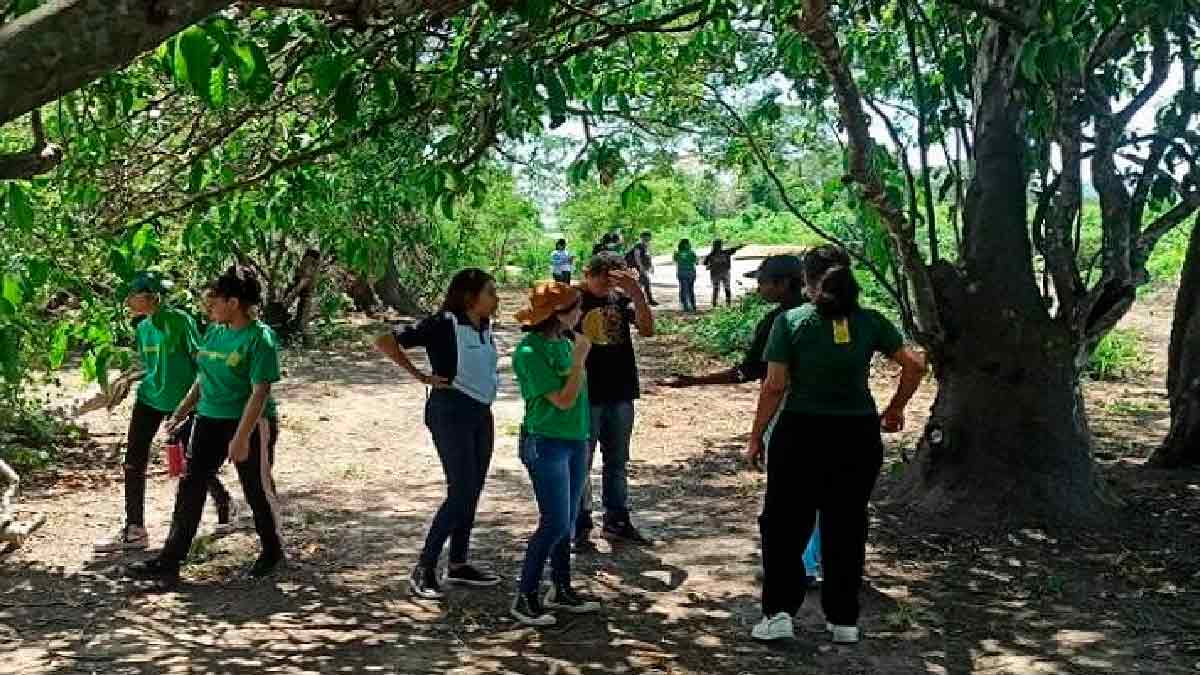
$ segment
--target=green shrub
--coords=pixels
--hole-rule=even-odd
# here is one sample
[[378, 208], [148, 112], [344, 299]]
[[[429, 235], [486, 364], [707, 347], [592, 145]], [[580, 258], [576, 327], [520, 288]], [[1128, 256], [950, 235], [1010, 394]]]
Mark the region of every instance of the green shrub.
[[750, 344], [756, 324], [769, 312], [773, 305], [765, 302], [756, 294], [748, 294], [739, 299], [734, 305], [721, 307], [702, 315], [696, 320], [667, 327], [684, 333], [695, 344], [705, 350], [720, 355], [727, 355], [743, 352]]
[[1141, 368], [1145, 360], [1141, 352], [1140, 336], [1136, 331], [1128, 329], [1117, 329], [1112, 331], [1103, 338], [1092, 353], [1087, 368], [1088, 375], [1094, 380], [1115, 380], [1127, 377]]

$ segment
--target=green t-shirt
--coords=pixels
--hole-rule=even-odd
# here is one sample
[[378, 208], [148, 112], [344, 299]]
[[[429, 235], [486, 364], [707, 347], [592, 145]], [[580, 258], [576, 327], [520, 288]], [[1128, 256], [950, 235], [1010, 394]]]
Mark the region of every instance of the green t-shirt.
[[677, 274], [682, 275], [694, 276], [696, 272], [696, 267], [698, 259], [694, 251], [690, 249], [682, 251], [677, 251], [674, 255], [674, 260], [677, 266]]
[[[271, 329], [260, 321], [255, 321], [240, 330], [233, 330], [222, 325], [214, 324], [207, 329], [202, 346], [197, 357], [200, 387], [200, 398], [196, 411], [201, 416], [218, 419], [240, 419], [255, 384], [280, 381], [277, 339]], [[275, 399], [269, 397], [264, 410], [264, 417], [276, 417]]]
[[137, 401], [158, 411], [173, 412], [189, 391], [194, 381], [196, 373], [194, 358], [201, 342], [195, 321], [186, 312], [161, 305], [157, 312], [139, 322], [136, 331], [137, 350], [143, 364], [144, 374], [137, 391]]
[[870, 364], [875, 352], [893, 356], [903, 345], [903, 339], [895, 326], [877, 311], [860, 309], [850, 315], [840, 327], [837, 321], [821, 317], [814, 305], [806, 304], [782, 313], [776, 321], [769, 338], [765, 356], [768, 362], [788, 364], [790, 385], [785, 407], [788, 411], [806, 414], [852, 416], [877, 414], [877, 407], [869, 387]]
[[530, 333], [519, 343], [512, 358], [513, 366], [525, 404], [524, 429], [526, 433], [557, 439], [578, 441], [588, 439], [590, 427], [590, 412], [586, 381], [582, 385], [574, 406], [563, 411], [547, 400], [546, 395], [562, 389], [566, 382], [571, 368], [573, 345], [568, 339], [549, 340], [538, 334]]

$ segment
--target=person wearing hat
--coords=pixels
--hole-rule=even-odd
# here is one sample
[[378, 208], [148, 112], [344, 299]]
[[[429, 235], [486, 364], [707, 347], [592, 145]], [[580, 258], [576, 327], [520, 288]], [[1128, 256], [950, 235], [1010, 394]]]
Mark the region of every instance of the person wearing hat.
[[[499, 389], [498, 356], [490, 320], [499, 303], [494, 278], [482, 269], [466, 268], [453, 276], [440, 310], [408, 328], [385, 334], [376, 340], [376, 348], [430, 389], [424, 416], [446, 476], [447, 496], [433, 519], [417, 563], [410, 576], [408, 591], [414, 597], [436, 601], [444, 597], [436, 572], [446, 540], [450, 543], [445, 582], [475, 588], [494, 586], [501, 581], [495, 573], [468, 563], [469, 547], [478, 505], [493, 455], [495, 434], [492, 407]], [[428, 375], [413, 364], [406, 350], [424, 348], [431, 368]]]
[[[584, 335], [571, 335], [581, 316], [582, 297], [580, 291], [560, 282], [540, 282], [530, 292], [528, 305], [515, 315], [526, 334], [511, 357], [525, 407], [518, 454], [528, 471], [536, 497], [540, 523], [528, 543], [511, 615], [523, 624], [537, 626], [556, 624], [551, 608], [579, 614], [601, 609], [598, 600], [572, 590], [570, 564], [570, 544], [587, 474], [587, 443], [590, 431], [590, 412], [585, 365], [593, 343]], [[552, 570], [552, 585], [544, 598], [540, 595], [541, 577], [548, 559]]]
[[[746, 272], [745, 277], [757, 279], [759, 296], [768, 302], [778, 304], [755, 327], [753, 339], [740, 364], [732, 368], [702, 375], [675, 374], [659, 383], [663, 386], [675, 388], [710, 385], [740, 384], [764, 379], [768, 369], [764, 354], [770, 334], [776, 320], [782, 314], [805, 303], [802, 262], [797, 255], [776, 255], [765, 258], [757, 270]], [[816, 587], [821, 577], [820, 552], [820, 533], [818, 524], [814, 529], [803, 554], [806, 587]]]
[[[137, 273], [129, 284], [125, 304], [139, 320], [135, 329], [136, 347], [142, 366], [142, 375], [129, 425], [124, 463], [125, 521], [116, 533], [95, 543], [95, 552], [106, 553], [146, 549], [148, 544], [144, 510], [147, 469], [151, 444], [162, 423], [176, 408], [192, 387], [196, 374], [195, 356], [199, 348], [200, 338], [195, 322], [189, 314], [164, 304], [161, 299], [174, 285], [159, 272], [144, 271]], [[214, 475], [207, 485], [217, 507], [219, 528], [228, 530], [233, 518], [231, 497], [218, 478]]]

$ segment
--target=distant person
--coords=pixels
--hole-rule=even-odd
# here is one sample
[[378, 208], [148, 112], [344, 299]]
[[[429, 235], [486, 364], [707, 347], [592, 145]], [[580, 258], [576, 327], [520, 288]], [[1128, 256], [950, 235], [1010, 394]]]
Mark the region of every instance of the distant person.
[[732, 260], [737, 251], [745, 246], [738, 246], [724, 249], [722, 239], [714, 239], [710, 253], [704, 258], [703, 263], [709, 271], [712, 283], [712, 305], [715, 309], [719, 304], [720, 288], [724, 288], [727, 305], [732, 305], [731, 277]]
[[604, 248], [605, 251], [617, 254], [618, 255], [624, 255], [625, 249], [622, 235], [617, 231], [613, 231], [608, 234]]
[[557, 240], [555, 249], [550, 255], [551, 265], [552, 279], [561, 283], [570, 285], [574, 266], [575, 256], [567, 250], [567, 240], [561, 238]]
[[[451, 280], [440, 310], [411, 327], [379, 337], [375, 347], [420, 382], [432, 388], [425, 404], [425, 422], [430, 431], [447, 481], [447, 495], [431, 523], [420, 557], [409, 578], [409, 595], [434, 601], [444, 597], [436, 573], [444, 542], [451, 541], [445, 582], [470, 587], [495, 586], [501, 579], [495, 574], [468, 563], [468, 552], [478, 504], [492, 459], [495, 435], [492, 408], [499, 388], [498, 355], [489, 320], [499, 303], [494, 278], [483, 270], [468, 268], [457, 273]], [[405, 350], [424, 347], [432, 372], [422, 372], [411, 360]]]
[[[601, 604], [594, 598], [576, 592], [571, 585], [570, 547], [572, 530], [580, 505], [584, 484], [588, 480], [587, 447], [590, 419], [585, 365], [592, 343], [583, 335], [569, 338], [581, 315], [581, 295], [578, 290], [557, 282], [541, 282], [530, 291], [528, 307], [516, 313], [525, 335], [514, 352], [512, 362], [525, 408], [519, 443], [519, 457], [527, 469], [534, 488], [539, 515], [539, 523], [527, 546], [517, 591], [510, 612], [522, 624], [538, 626], [555, 625], [557, 621], [547, 608], [575, 613], [598, 612]], [[539, 595], [543, 570], [548, 559], [552, 570], [552, 589], [543, 597]]]
[[[124, 466], [125, 518], [123, 525], [113, 536], [96, 542], [94, 548], [98, 554], [146, 549], [148, 545], [145, 517], [146, 472], [152, 443], [163, 421], [171, 415], [193, 386], [196, 374], [195, 358], [200, 346], [200, 336], [195, 322], [189, 314], [165, 304], [162, 299], [174, 285], [159, 272], [142, 271], [135, 276], [129, 286], [125, 303], [133, 315], [142, 318], [135, 330], [136, 350], [141, 362], [142, 374], [128, 428]], [[207, 483], [218, 513], [218, 531], [231, 530], [233, 514], [231, 497], [215, 473]]]
[[639, 239], [626, 255], [626, 263], [639, 274], [639, 282], [646, 296], [648, 303], [653, 307], [659, 304], [653, 299], [652, 284], [652, 278], [654, 269], [653, 258], [650, 248], [652, 236], [650, 232], [646, 231], [641, 234]]
[[692, 247], [689, 239], [683, 239], [678, 243], [678, 248], [673, 257], [676, 269], [681, 307], [683, 312], [697, 312], [695, 293], [696, 269], [698, 259]]
[[[746, 458], [756, 467], [763, 465], [765, 432], [782, 405], [766, 457], [767, 484], [760, 524], [764, 569], [762, 602], [763, 618], [751, 631], [754, 639], [771, 640], [794, 637], [793, 617], [802, 605], [807, 590], [796, 571], [802, 563], [802, 542], [808, 542], [818, 510], [821, 514], [823, 565], [822, 604], [834, 643], [858, 643], [859, 593], [863, 574], [868, 523], [867, 505], [883, 461], [882, 429], [891, 432], [903, 430], [905, 410], [924, 373], [923, 357], [906, 347], [899, 332], [881, 313], [859, 306], [859, 290], [846, 251], [834, 246], [822, 246], [806, 253], [802, 266], [809, 303], [787, 311], [777, 318], [766, 345], [768, 371], [761, 390]], [[888, 356], [903, 368], [897, 390], [881, 416], [869, 387], [870, 364], [876, 352]]]
[[[629, 507], [628, 466], [635, 411], [634, 403], [640, 396], [640, 382], [631, 334], [633, 325], [642, 337], [651, 337], [654, 332], [654, 316], [634, 273], [628, 269], [622, 257], [613, 253], [602, 253], [593, 258], [586, 269], [583, 287], [582, 316], [578, 330], [589, 338], [593, 346], [587, 360], [588, 392], [591, 419], [588, 459], [589, 473], [597, 446], [602, 456], [602, 504], [604, 508], [603, 532], [605, 536], [638, 544], [650, 543], [632, 524]], [[595, 550], [589, 536], [593, 525], [591, 483], [589, 479], [585, 485], [575, 533], [576, 551]]]
[[[735, 367], [700, 376], [676, 374], [659, 383], [665, 387], [680, 388], [697, 386], [738, 384], [764, 380], [768, 371], [765, 353], [771, 331], [779, 316], [805, 302], [803, 270], [800, 258], [794, 255], [777, 255], [766, 258], [757, 270], [746, 275], [757, 280], [759, 296], [769, 303], [778, 303], [755, 327], [752, 341], [740, 364]], [[820, 537], [819, 524], [814, 528], [803, 555], [806, 587], [813, 588], [818, 585], [821, 577]], [[765, 435], [764, 444], [769, 446], [769, 438], [779, 415], [775, 416]]]

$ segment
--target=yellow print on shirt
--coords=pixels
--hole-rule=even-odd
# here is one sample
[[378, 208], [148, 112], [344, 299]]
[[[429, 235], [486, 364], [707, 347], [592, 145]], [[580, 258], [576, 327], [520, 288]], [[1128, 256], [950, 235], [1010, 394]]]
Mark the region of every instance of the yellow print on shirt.
[[206, 359], [214, 361], [224, 360], [227, 366], [231, 368], [235, 367], [241, 362], [242, 358], [241, 353], [236, 351], [230, 352], [200, 351], [198, 355], [200, 359]]
[[582, 332], [595, 345], [609, 345], [620, 344], [624, 342], [624, 335], [621, 329], [622, 318], [619, 309], [615, 306], [600, 307], [592, 310], [585, 315], [582, 321]]

